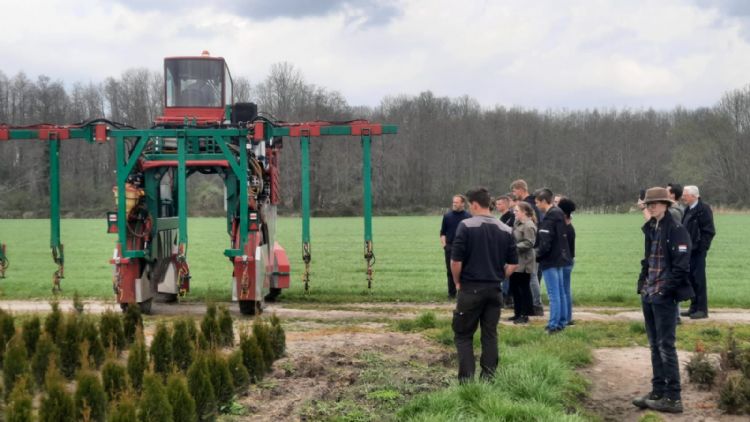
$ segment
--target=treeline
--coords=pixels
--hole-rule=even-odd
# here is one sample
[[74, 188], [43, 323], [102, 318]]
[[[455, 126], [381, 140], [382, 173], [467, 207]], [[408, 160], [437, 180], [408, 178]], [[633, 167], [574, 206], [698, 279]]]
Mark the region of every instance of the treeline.
[[[393, 96], [384, 98], [377, 107], [351, 106], [339, 92], [307, 83], [299, 70], [284, 62], [273, 66], [269, 75], [256, 85], [241, 77], [234, 81], [237, 100], [258, 102], [260, 111], [283, 121], [344, 120], [359, 118], [399, 125], [399, 135], [377, 138], [373, 144], [373, 194], [376, 213], [426, 213], [446, 207], [452, 194], [480, 184], [499, 194], [507, 192], [510, 181], [524, 177], [533, 188], [545, 186], [574, 198], [584, 208], [606, 211], [626, 210], [642, 188], [674, 182], [699, 185], [703, 197], [715, 206], [742, 207], [750, 206], [750, 172], [746, 171], [750, 149], [750, 86], [725, 93], [714, 106], [692, 110], [677, 108], [667, 111], [618, 109], [568, 110], [534, 110], [500, 107], [484, 108], [472, 97], [447, 98], [425, 92], [415, 96]], [[9, 78], [0, 71], [0, 122], [18, 125], [37, 123], [72, 123], [101, 116], [138, 127], [148, 127], [163, 108], [162, 74], [144, 69], [133, 69], [99, 83], [65, 85], [44, 75], [32, 81], [23, 72]], [[361, 146], [358, 138], [319, 138], [312, 141], [311, 198], [313, 211], [320, 215], [349, 215], [361, 212]], [[69, 216], [100, 216], [104, 210], [113, 209], [114, 145], [93, 145], [71, 140], [62, 145], [62, 210]], [[0, 217], [43, 216], [48, 212], [48, 145], [38, 141], [0, 141]], [[299, 143], [287, 138], [282, 156], [282, 212], [293, 213], [300, 211]], [[192, 176], [189, 195], [192, 209], [214, 215], [222, 211], [221, 181], [216, 177]]]

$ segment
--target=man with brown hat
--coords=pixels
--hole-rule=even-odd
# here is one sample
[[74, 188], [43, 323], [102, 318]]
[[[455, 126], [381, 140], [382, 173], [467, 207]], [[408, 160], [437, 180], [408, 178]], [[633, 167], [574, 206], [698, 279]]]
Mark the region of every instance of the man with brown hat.
[[641, 409], [649, 408], [660, 412], [679, 413], [683, 411], [678, 359], [675, 344], [677, 303], [693, 297], [693, 290], [688, 280], [690, 262], [691, 240], [687, 230], [670, 217], [667, 210], [673, 203], [666, 188], [655, 187], [647, 190], [643, 201], [648, 209], [651, 217], [642, 228], [645, 236], [645, 245], [644, 258], [641, 262], [642, 268], [638, 281], [637, 292], [642, 296], [642, 305], [647, 335], [650, 345], [653, 376], [651, 393], [633, 400], [633, 404]]

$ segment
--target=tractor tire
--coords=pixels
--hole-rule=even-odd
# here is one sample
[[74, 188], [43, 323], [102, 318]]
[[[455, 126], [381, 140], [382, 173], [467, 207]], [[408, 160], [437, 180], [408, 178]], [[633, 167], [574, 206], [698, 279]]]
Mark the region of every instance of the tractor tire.
[[264, 300], [267, 302], [273, 303], [277, 301], [278, 296], [281, 294], [282, 290], [281, 288], [270, 288], [270, 289], [269, 293], [265, 296]]
[[139, 306], [142, 314], [149, 315], [151, 315], [153, 299], [149, 299], [145, 301], [138, 303]]
[[[152, 306], [153, 299], [149, 299], [145, 301], [138, 303], [138, 305], [142, 314], [150, 315]], [[120, 306], [123, 313], [127, 312], [128, 307], [132, 304], [126, 303], [120, 303]]]
[[178, 300], [178, 295], [173, 293], [158, 293], [156, 299], [157, 303], [176, 303]]
[[250, 315], [248, 316], [260, 315], [262, 312], [261, 302], [249, 300], [250, 301], [244, 301], [240, 300], [239, 305], [240, 313], [243, 315]]

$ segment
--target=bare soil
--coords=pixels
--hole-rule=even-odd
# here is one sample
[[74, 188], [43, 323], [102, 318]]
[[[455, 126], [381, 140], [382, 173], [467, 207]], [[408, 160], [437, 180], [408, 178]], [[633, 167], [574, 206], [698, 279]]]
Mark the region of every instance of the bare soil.
[[[651, 370], [650, 349], [643, 347], [632, 347], [630, 348], [604, 348], [594, 350], [594, 364], [580, 371], [592, 382], [589, 396], [585, 404], [590, 410], [599, 415], [606, 421], [636, 422], [647, 412], [633, 406], [631, 402], [634, 398], [642, 396], [651, 390]], [[748, 421], [747, 416], [737, 416], [727, 415], [717, 408], [717, 391], [702, 391], [694, 384], [689, 383], [685, 367], [692, 354], [678, 350], [681, 371], [683, 414], [658, 414], [666, 421], [739, 421]]]
[[254, 386], [249, 395], [240, 401], [252, 411], [246, 420], [261, 421], [300, 420], [315, 420], [320, 417], [314, 409], [304, 409], [317, 400], [335, 400], [346, 396], [346, 390], [353, 389], [368, 368], [367, 355], [374, 356], [395, 366], [402, 368], [396, 376], [400, 377], [402, 382], [427, 383], [436, 388], [441, 385], [422, 371], [409, 369], [431, 367], [448, 377], [451, 356], [446, 350], [427, 341], [419, 335], [379, 331], [378, 327], [365, 326], [356, 326], [356, 331], [341, 332], [333, 329], [321, 329], [299, 333], [288, 333], [287, 340], [288, 348], [286, 357], [275, 363], [273, 372], [260, 387]]

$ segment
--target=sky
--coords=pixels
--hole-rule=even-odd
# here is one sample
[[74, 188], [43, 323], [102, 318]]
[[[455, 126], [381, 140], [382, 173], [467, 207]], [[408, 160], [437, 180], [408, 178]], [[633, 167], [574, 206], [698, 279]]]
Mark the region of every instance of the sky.
[[679, 106], [690, 108], [714, 105], [726, 91], [745, 87], [750, 81], [750, 0], [637, 0], [615, 1], [577, 0], [541, 1], [517, 0], [145, 0], [0, 0], [2, 31], [0, 38], [0, 71], [11, 77], [21, 70], [33, 79], [42, 74], [69, 84], [73, 82], [99, 82], [135, 66], [161, 71], [163, 57], [199, 55], [203, 50], [226, 59], [233, 75], [245, 77], [255, 84], [265, 79], [273, 63], [290, 62], [304, 75], [306, 82], [341, 92], [351, 105], [378, 105], [384, 96], [415, 95], [428, 90], [439, 96], [471, 96], [487, 107], [501, 106], [543, 109], [636, 108], [670, 109]]

